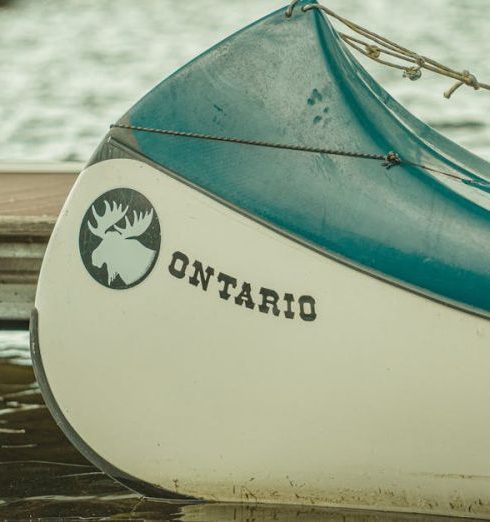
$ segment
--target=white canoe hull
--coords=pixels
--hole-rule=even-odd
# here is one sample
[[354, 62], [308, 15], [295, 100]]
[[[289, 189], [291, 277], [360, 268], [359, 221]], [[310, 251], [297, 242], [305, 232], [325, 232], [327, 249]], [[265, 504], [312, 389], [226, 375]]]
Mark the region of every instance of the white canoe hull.
[[[178, 493], [213, 500], [338, 506], [490, 517], [490, 384], [490, 321], [431, 300], [348, 266], [259, 223], [147, 164], [130, 160], [110, 160], [91, 167], [81, 174], [53, 234], [42, 270], [36, 301], [39, 318], [37, 369], [57, 416], [66, 420], [65, 429], [74, 431], [81, 450], [90, 453], [136, 479]], [[142, 193], [152, 204], [161, 226], [161, 247], [151, 271], [143, 281], [125, 290], [113, 290], [93, 279], [80, 257], [79, 235], [82, 219], [97, 198], [118, 186]], [[209, 279], [206, 291], [197, 272], [200, 265]]]

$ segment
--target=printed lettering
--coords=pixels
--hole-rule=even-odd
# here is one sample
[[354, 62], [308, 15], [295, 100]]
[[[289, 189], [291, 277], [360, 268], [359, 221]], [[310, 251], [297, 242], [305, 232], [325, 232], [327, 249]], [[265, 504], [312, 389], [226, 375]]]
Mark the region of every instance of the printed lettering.
[[189, 263], [189, 259], [186, 255], [181, 252], [176, 251], [173, 255], [171, 263], [169, 267], [169, 272], [175, 277], [182, 280], [185, 276], [187, 267]]
[[204, 272], [202, 263], [196, 260], [193, 264], [194, 268], [194, 273], [189, 279], [190, 284], [197, 287], [200, 283], [204, 291], [207, 291], [209, 284], [210, 279], [214, 274], [214, 268], [208, 266]]
[[220, 297], [225, 300], [229, 299], [231, 295], [229, 291], [231, 287], [236, 288], [237, 283], [237, 279], [228, 275], [224, 273], [220, 272], [217, 279], [220, 283], [224, 283], [223, 288], [219, 292]]
[[265, 288], [261, 288], [260, 293], [262, 296], [262, 303], [259, 307], [260, 312], [268, 314], [272, 306], [272, 311], [275, 316], [280, 316], [280, 310], [278, 306], [279, 297], [278, 293], [273, 290]]
[[251, 291], [251, 285], [245, 281], [242, 286], [242, 289], [239, 295], [235, 299], [235, 303], [241, 307], [244, 303], [247, 308], [251, 309], [255, 309], [255, 304], [252, 298]]
[[316, 311], [315, 306], [316, 308], [316, 302], [314, 298], [310, 296], [303, 296], [299, 299], [300, 311], [300, 316], [304, 321], [309, 322], [314, 321], [317, 317]]

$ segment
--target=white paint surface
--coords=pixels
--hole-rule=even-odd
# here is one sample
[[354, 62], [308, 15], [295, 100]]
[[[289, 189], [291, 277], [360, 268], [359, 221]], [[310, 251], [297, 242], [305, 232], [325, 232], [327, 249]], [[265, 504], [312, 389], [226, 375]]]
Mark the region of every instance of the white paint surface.
[[[40, 316], [40, 345], [46, 373], [54, 395], [68, 421], [91, 448], [115, 466], [143, 480], [173, 490], [210, 499], [354, 506], [489, 517], [490, 511], [490, 341], [489, 321], [446, 307], [342, 265], [275, 233], [145, 164], [129, 160], [113, 160], [90, 167], [79, 178], [52, 237], [42, 270], [36, 303]], [[115, 291], [98, 284], [87, 272], [78, 253], [79, 226], [86, 211], [98, 196], [118, 186], [138, 190], [152, 202], [160, 220], [163, 238], [160, 256], [152, 273], [143, 283], [127, 291]], [[285, 292], [316, 297], [318, 320], [310, 323], [265, 315], [220, 299], [216, 279], [206, 292], [168, 274], [171, 253], [178, 250], [243, 281]]]

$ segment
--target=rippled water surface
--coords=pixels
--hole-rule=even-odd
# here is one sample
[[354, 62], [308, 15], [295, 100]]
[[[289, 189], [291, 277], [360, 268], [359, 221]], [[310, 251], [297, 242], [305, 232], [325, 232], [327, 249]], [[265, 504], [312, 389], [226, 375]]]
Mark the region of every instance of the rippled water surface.
[[[190, 0], [183, 2], [163, 0], [7, 0], [0, 9], [0, 122], [0, 160], [86, 160], [110, 125], [155, 84], [199, 53], [246, 24], [287, 3], [280, 0]], [[490, 82], [490, 40], [487, 36], [490, 17], [490, 2], [486, 0], [373, 0], [329, 0], [328, 5], [359, 22], [420, 52], [441, 60], [458, 69], [469, 69], [483, 81]], [[490, 160], [490, 124], [486, 116], [490, 110], [490, 92], [461, 89], [451, 101], [443, 100], [442, 93], [452, 84], [452, 80], [435, 78], [429, 72], [418, 83], [401, 79], [400, 71], [386, 70], [370, 62], [367, 67], [394, 95], [420, 117], [434, 125], [449, 136]]]

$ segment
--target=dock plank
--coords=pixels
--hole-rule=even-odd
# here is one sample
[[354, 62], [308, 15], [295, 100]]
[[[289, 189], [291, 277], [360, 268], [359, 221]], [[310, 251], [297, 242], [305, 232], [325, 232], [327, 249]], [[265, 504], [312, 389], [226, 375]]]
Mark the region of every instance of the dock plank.
[[5, 285], [0, 285], [0, 319], [8, 321], [23, 321], [28, 320], [34, 303], [36, 288], [36, 284], [7, 284]]
[[61, 164], [0, 164], [0, 329], [2, 322], [20, 321], [24, 322], [28, 320], [33, 306], [38, 276], [46, 246], [62, 206], [83, 165], [76, 163], [63, 163]]
[[47, 173], [5, 173], [0, 173], [0, 216], [58, 216], [64, 202], [76, 179], [76, 173], [57, 173], [53, 174]]

